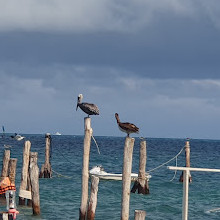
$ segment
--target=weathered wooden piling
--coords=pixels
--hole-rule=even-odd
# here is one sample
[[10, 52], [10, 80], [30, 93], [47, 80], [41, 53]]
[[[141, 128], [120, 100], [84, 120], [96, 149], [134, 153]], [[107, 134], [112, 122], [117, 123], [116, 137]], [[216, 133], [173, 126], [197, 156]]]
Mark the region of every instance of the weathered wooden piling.
[[30, 165], [29, 170], [30, 174], [31, 188], [32, 201], [33, 215], [40, 215], [40, 202], [39, 185], [39, 169], [37, 164], [37, 160], [38, 154], [37, 152], [31, 152], [30, 155]]
[[129, 218], [129, 212], [130, 194], [131, 176], [132, 163], [133, 151], [134, 143], [135, 139], [134, 138], [126, 137], [124, 148], [123, 168], [122, 187], [122, 193], [121, 212], [121, 220], [128, 220]]
[[[27, 190], [27, 183], [29, 174], [28, 170], [29, 166], [30, 150], [31, 146], [31, 142], [29, 141], [25, 141], [23, 149], [23, 164], [21, 176], [21, 181], [19, 193], [19, 205], [25, 205], [26, 198], [25, 194]], [[29, 192], [31, 193], [30, 190]]]
[[16, 171], [17, 159], [13, 158], [12, 158], [9, 160], [9, 178], [11, 182], [12, 185], [16, 185], [15, 184]]
[[146, 215], [146, 211], [140, 210], [135, 210], [135, 220], [145, 220]]
[[89, 161], [90, 153], [91, 137], [92, 133], [91, 122], [91, 118], [85, 116], [84, 121], [85, 134], [84, 139], [84, 151], [83, 156], [82, 175], [82, 185], [81, 200], [81, 204], [79, 212], [79, 219], [81, 220], [85, 220], [86, 218], [87, 205], [88, 197], [88, 191], [89, 173]]
[[28, 199], [27, 197], [27, 206], [32, 207], [32, 202], [31, 191], [31, 187], [30, 174], [29, 174], [27, 178], [27, 191], [30, 192], [29, 197]]
[[13, 214], [6, 212], [1, 212], [0, 215], [0, 220], [13, 220]]
[[1, 180], [5, 178], [6, 177], [8, 177], [8, 172], [10, 157], [10, 150], [5, 150], [4, 153], [3, 162], [1, 176]]
[[[185, 158], [186, 162], [184, 163], [186, 163], [186, 167], [190, 167], [190, 146], [188, 138], [185, 144]], [[179, 179], [180, 182], [183, 182], [183, 177], [184, 179], [183, 171]], [[192, 178], [190, 172], [189, 175], [189, 182], [192, 182]]]
[[149, 188], [148, 179], [146, 177], [146, 170], [147, 152], [146, 141], [141, 141], [140, 145], [139, 162], [139, 169], [138, 178], [134, 183], [133, 187], [131, 191], [133, 193], [135, 193], [138, 188], [138, 194], [149, 194]]
[[45, 154], [45, 161], [44, 165], [42, 165], [40, 174], [40, 178], [51, 178], [52, 176], [52, 171], [50, 159], [51, 143], [51, 136], [48, 132], [45, 136], [46, 141]]
[[88, 207], [87, 216], [87, 220], [94, 220], [95, 218], [95, 214], [97, 203], [98, 186], [99, 182], [99, 178], [94, 176], [91, 176], [91, 190], [90, 190], [91, 192], [90, 199]]

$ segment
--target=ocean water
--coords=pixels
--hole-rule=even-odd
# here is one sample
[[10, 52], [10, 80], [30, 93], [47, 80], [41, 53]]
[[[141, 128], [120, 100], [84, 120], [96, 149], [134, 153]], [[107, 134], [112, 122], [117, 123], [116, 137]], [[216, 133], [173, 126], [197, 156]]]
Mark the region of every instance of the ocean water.
[[[36, 217], [32, 215], [32, 209], [28, 207], [22, 206], [17, 207], [20, 213], [16, 219], [32, 220], [65, 219], [78, 219], [81, 196], [81, 174], [83, 150], [83, 136], [70, 136], [63, 135], [59, 136], [52, 136], [52, 159], [51, 157], [52, 168], [55, 172], [52, 179], [40, 179], [40, 198], [41, 216]], [[130, 219], [134, 219], [134, 210], [138, 209], [147, 211], [147, 215], [146, 219], [153, 220], [176, 220], [181, 219], [182, 209], [182, 183], [178, 182], [181, 172], [177, 172], [173, 181], [169, 181], [174, 177], [174, 171], [169, 171], [165, 165], [151, 173], [152, 177], [149, 182], [150, 194], [148, 195], [131, 194], [130, 199]], [[192, 182], [189, 189], [189, 219], [198, 220], [215, 220], [220, 219], [220, 210], [216, 211], [209, 211], [215, 209], [220, 208], [220, 173], [192, 172]], [[122, 173], [124, 143], [125, 137], [95, 137], [100, 149], [101, 154], [99, 156], [96, 146], [92, 140], [90, 159], [90, 168], [96, 165], [102, 165], [107, 172], [118, 173]], [[120, 220], [122, 181], [113, 181], [99, 180], [98, 202], [96, 212], [96, 220]], [[147, 138], [147, 170], [150, 170], [171, 159], [185, 146], [185, 139], [159, 139]], [[216, 168], [220, 169], [220, 140], [198, 140], [190, 139], [191, 155], [191, 167]], [[17, 201], [21, 176], [23, 145], [25, 141], [18, 141], [7, 138], [0, 138], [0, 163], [1, 165], [4, 152], [4, 144], [11, 145], [11, 157], [18, 158], [16, 179], [17, 195]], [[45, 139], [44, 135], [24, 135], [26, 139], [31, 141], [31, 151], [38, 152], [38, 165], [40, 169], [44, 162], [45, 152]], [[135, 143], [133, 157], [132, 172], [138, 173], [140, 139], [135, 137]], [[185, 166], [185, 157], [184, 152], [178, 158], [178, 166]], [[0, 203], [1, 212], [5, 210], [5, 201], [1, 198]], [[167, 165], [176, 166], [176, 161], [174, 160]], [[57, 173], [62, 174], [58, 177]]]

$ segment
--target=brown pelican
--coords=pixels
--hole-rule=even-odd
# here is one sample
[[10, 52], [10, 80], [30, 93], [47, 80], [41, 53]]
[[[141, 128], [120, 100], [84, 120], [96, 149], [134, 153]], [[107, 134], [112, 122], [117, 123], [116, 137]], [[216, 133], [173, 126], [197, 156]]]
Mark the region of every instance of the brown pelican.
[[124, 132], [127, 133], [127, 137], [129, 137], [129, 134], [132, 133], [137, 133], [139, 132], [139, 128], [134, 125], [134, 124], [126, 122], [124, 123], [120, 122], [119, 116], [118, 113], [115, 113], [115, 118], [116, 118], [119, 129]]
[[90, 115], [99, 115], [99, 111], [98, 107], [94, 104], [88, 103], [83, 103], [81, 102], [83, 98], [83, 95], [81, 94], [78, 95], [78, 100], [76, 110], [77, 110], [79, 106], [83, 112], [84, 111], [87, 115], [88, 113], [88, 118], [89, 116]]

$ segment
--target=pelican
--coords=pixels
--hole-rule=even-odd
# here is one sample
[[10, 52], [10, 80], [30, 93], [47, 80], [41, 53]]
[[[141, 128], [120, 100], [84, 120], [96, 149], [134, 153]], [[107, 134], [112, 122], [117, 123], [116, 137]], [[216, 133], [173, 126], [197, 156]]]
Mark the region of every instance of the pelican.
[[83, 112], [84, 111], [87, 115], [88, 113], [88, 118], [89, 116], [90, 115], [99, 115], [99, 111], [98, 107], [94, 104], [88, 103], [83, 103], [81, 102], [83, 98], [83, 95], [81, 94], [78, 95], [78, 100], [76, 110], [76, 112], [79, 106]]
[[132, 133], [137, 133], [139, 132], [139, 128], [137, 127], [133, 124], [128, 122], [123, 122], [125, 123], [120, 122], [119, 116], [118, 113], [115, 113], [115, 117], [117, 121], [118, 126], [121, 131], [127, 133], [127, 137], [129, 137], [129, 134]]

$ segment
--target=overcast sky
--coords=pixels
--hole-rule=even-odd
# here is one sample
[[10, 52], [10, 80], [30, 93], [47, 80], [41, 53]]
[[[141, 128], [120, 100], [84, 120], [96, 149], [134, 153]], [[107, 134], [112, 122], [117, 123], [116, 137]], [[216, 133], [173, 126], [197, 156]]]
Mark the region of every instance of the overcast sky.
[[220, 0], [214, 0], [83, 0], [34, 0], [6, 1], [0, 0], [0, 125], [4, 125], [6, 132], [29, 133], [53, 133], [57, 131], [63, 134], [83, 134], [83, 119], [86, 115], [80, 110], [76, 111], [77, 96], [80, 92], [85, 97], [83, 101], [97, 104], [100, 110], [100, 116], [92, 116], [92, 125], [94, 132], [94, 136], [125, 136], [118, 128], [113, 114], [118, 111], [121, 121], [132, 122], [140, 128], [140, 135], [146, 137], [189, 138], [201, 138], [220, 139]]

